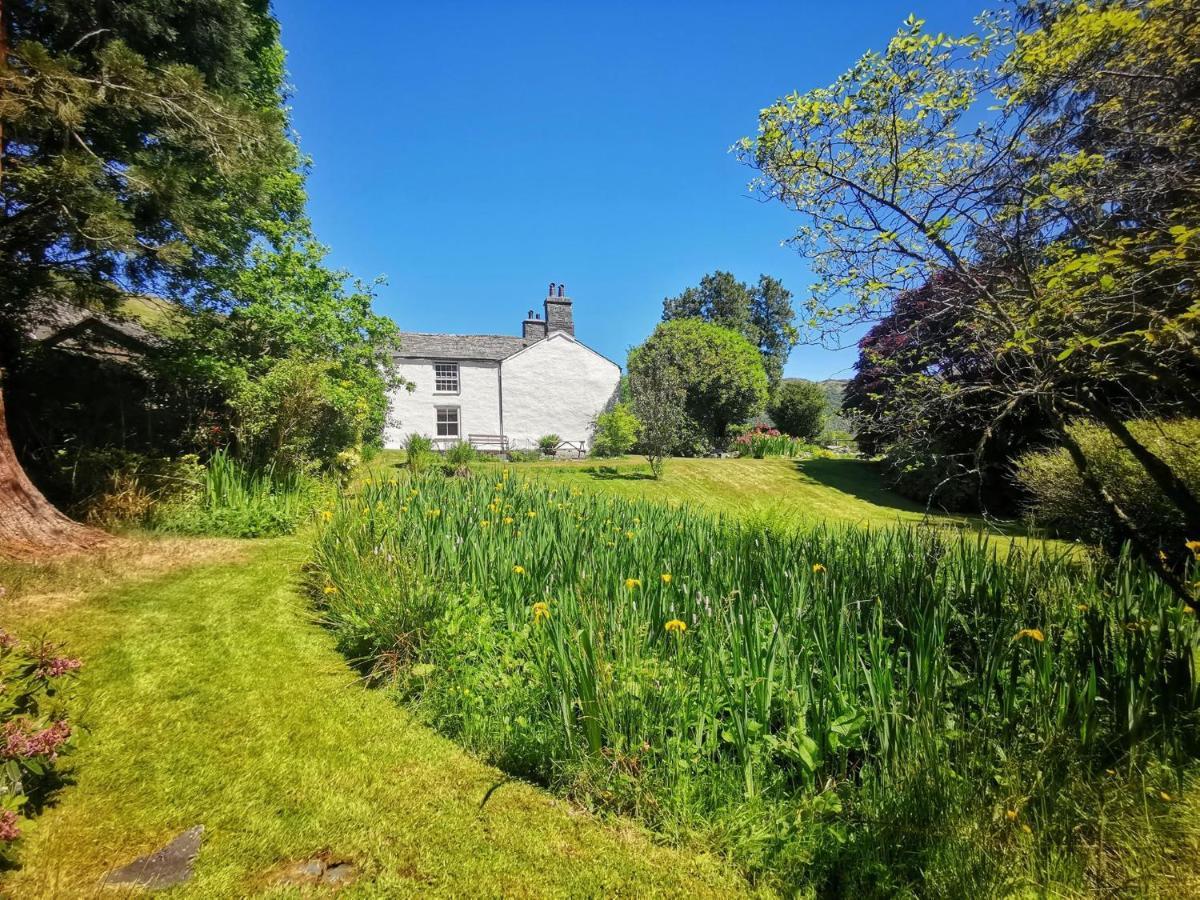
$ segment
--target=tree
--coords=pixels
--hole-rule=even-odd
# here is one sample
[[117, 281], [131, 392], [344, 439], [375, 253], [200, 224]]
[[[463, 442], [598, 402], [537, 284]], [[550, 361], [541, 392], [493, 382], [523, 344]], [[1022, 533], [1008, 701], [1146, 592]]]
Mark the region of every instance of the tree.
[[599, 457], [620, 456], [629, 452], [637, 442], [641, 424], [631, 410], [629, 402], [619, 401], [611, 409], [599, 414], [596, 418], [592, 443], [592, 454]]
[[1185, 548], [1157, 548], [1096, 479], [1067, 426], [1076, 418], [1096, 417], [1126, 447], [1182, 512], [1188, 532], [1200, 534], [1200, 501], [1162, 458], [1136, 439], [1122, 421], [1150, 402], [1161, 411], [1194, 412], [1200, 400], [1189, 382], [1197, 372], [1195, 275], [1200, 262], [1200, 137], [1190, 125], [1197, 113], [1196, 72], [1190, 49], [1200, 38], [1195, 2], [1070, 3], [1053, 1], [1025, 6], [1015, 21], [1003, 15], [982, 16], [980, 32], [959, 37], [928, 33], [911, 17], [883, 53], [869, 53], [830, 87], [790, 95], [761, 111], [758, 137], [741, 142], [742, 158], [761, 172], [753, 188], [806, 216], [793, 242], [812, 259], [819, 281], [809, 306], [810, 327], [820, 335], [879, 316], [896, 298], [948, 274], [927, 317], [947, 316], [954, 354], [990, 359], [978, 379], [965, 370], [949, 377], [935, 364], [914, 368], [895, 400], [913, 417], [945, 417], [965, 408], [988, 409], [983, 397], [999, 397], [978, 432], [977, 455], [1010, 417], [1036, 412], [1142, 556], [1183, 600], [1195, 602], [1178, 576], [1186, 562]]
[[788, 355], [798, 341], [798, 332], [794, 324], [795, 314], [791, 304], [791, 295], [779, 280], [761, 274], [757, 286], [751, 287], [739, 281], [729, 272], [718, 271], [703, 277], [698, 287], [690, 287], [677, 297], [665, 299], [663, 303], [663, 321], [685, 318], [698, 318], [737, 331], [759, 349], [772, 393], [778, 387]]
[[[201, 302], [221, 294], [256, 239], [281, 240], [302, 217], [303, 197], [299, 155], [288, 137], [282, 104], [283, 56], [266, 0], [202, 0], [185, 4], [167, 0], [135, 0], [118, 4], [89, 0], [4, 0], [0, 8], [0, 372], [21, 366], [25, 340], [45, 304], [116, 304], [130, 291], [156, 291]], [[0, 542], [12, 549], [60, 549], [94, 544], [101, 536], [69, 521], [50, 506], [25, 476], [11, 446], [0, 402]]]
[[654, 355], [644, 358], [636, 378], [631, 376], [629, 383], [633, 410], [640, 424], [639, 443], [648, 460], [654, 479], [662, 479], [667, 458], [672, 455], [680, 440], [680, 434], [690, 425], [685, 407], [687, 400], [687, 390], [680, 376], [680, 371], [666, 355]]
[[[676, 435], [672, 450], [675, 454], [694, 455], [724, 444], [729, 425], [747, 421], [762, 412], [767, 396], [767, 380], [758, 351], [738, 332], [693, 317], [662, 322], [643, 344], [630, 352], [628, 367], [631, 388], [636, 395], [638, 381], [653, 373], [660, 382], [664, 377], [656, 373], [668, 372], [684, 391], [686, 422]], [[644, 405], [635, 404], [635, 412], [645, 428]]]
[[790, 380], [783, 383], [767, 407], [767, 413], [776, 427], [785, 434], [811, 442], [819, 436], [824, 428], [827, 406], [825, 392], [814, 382]]

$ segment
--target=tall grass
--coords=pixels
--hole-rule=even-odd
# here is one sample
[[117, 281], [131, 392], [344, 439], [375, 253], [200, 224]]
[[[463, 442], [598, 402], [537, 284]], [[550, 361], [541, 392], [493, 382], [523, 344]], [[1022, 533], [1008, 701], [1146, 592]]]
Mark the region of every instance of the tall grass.
[[[391, 665], [406, 693], [436, 725], [511, 770], [560, 786], [582, 799], [639, 815], [666, 831], [701, 831], [757, 872], [788, 886], [889, 893], [920, 885], [927, 895], [1021, 890], [1055, 881], [1106, 890], [1130, 875], [1119, 851], [1168, 821], [1175, 779], [1197, 752], [1197, 626], [1153, 579], [1127, 558], [1108, 569], [1013, 547], [1002, 559], [984, 539], [915, 529], [857, 530], [824, 527], [786, 534], [668, 507], [560, 490], [507, 478], [431, 478], [372, 485], [341, 505], [316, 539], [315, 561], [325, 613], [348, 653]], [[1130, 799], [1120, 827], [1102, 824], [1116, 797]]]
[[304, 519], [310, 515], [325, 489], [316, 478], [292, 471], [280, 471], [272, 467], [259, 470], [247, 466], [221, 449], [207, 463], [195, 488], [163, 511], [155, 525], [162, 530], [190, 534], [205, 534], [235, 537], [258, 537], [292, 533]]

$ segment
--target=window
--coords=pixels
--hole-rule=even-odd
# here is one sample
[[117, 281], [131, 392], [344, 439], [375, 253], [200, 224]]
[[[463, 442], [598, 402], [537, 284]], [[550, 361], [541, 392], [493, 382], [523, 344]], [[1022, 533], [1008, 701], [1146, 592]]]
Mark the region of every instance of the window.
[[435, 373], [435, 392], [442, 393], [459, 393], [459, 367], [457, 362], [449, 363], [435, 363], [434, 367]]
[[436, 433], [438, 438], [455, 438], [460, 437], [460, 411], [458, 407], [437, 407], [436, 412]]

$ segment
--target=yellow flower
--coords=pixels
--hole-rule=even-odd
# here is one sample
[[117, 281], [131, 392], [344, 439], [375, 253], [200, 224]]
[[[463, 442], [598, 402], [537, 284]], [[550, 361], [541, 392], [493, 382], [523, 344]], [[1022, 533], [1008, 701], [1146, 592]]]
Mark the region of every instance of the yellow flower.
[[485, 519], [480, 521], [480, 527], [485, 528], [490, 526], [491, 522]]
[[504, 483], [502, 480], [501, 482], [497, 482], [495, 486], [495, 490], [500, 491], [504, 490]]
[[826, 572], [826, 568], [823, 564], [819, 563], [812, 563], [812, 573], [822, 573]]
[[1185, 547], [1190, 550], [1198, 557], [1200, 557], [1200, 540], [1190, 540], [1185, 543]]
[[512, 568], [513, 573], [519, 575], [523, 575], [526, 571], [524, 567], [520, 565], [514, 565]]
[[324, 510], [322, 513], [322, 517], [325, 522], [328, 522], [332, 520], [334, 516], [333, 512], [329, 510]]
[[635, 533], [632, 531], [627, 531], [626, 530], [625, 535], [626, 538], [631, 540], [635, 537]]
[[401, 505], [400, 510], [401, 514], [407, 512], [409, 507], [406, 505]]
[[687, 630], [687, 624], [681, 620], [674, 619], [665, 623], [664, 629], [669, 633], [681, 634]]
[[1172, 802], [1172, 797], [1168, 792], [1164, 791], [1159, 791], [1159, 797], [1165, 802]]
[[669, 573], [662, 573], [660, 577], [663, 584], [670, 584], [672, 580], [672, 575]]
[[1006, 817], [1008, 821], [1012, 822], [1016, 820], [1018, 816], [1017, 810], [1013, 809], [1008, 809], [1006, 812]]
[[1195, 615], [1195, 609], [1190, 606], [1185, 606], [1182, 611], [1184, 615]]
[[549, 619], [550, 615], [549, 605], [545, 602], [538, 602], [532, 605], [532, 613], [535, 624]]
[[526, 517], [532, 518], [536, 517], [537, 513], [533, 510], [529, 510], [526, 515], [528, 516]]
[[640, 579], [630, 577], [625, 580], [625, 587], [630, 590], [641, 586], [642, 583]]
[[1016, 633], [1012, 640], [1016, 641], [1023, 638], [1029, 638], [1039, 643], [1044, 642], [1045, 638], [1044, 634], [1040, 629], [1032, 628], [1023, 628]]
[[1087, 612], [1090, 608], [1088, 604], [1082, 603], [1076, 604], [1076, 610], [1079, 612]]
[[410, 497], [415, 498], [419, 495], [419, 491], [416, 489], [412, 489], [410, 492]]
[[1169, 559], [1164, 551], [1160, 549], [1157, 554], [1159, 561], [1165, 563]]
[[510, 516], [506, 516], [503, 520], [503, 524], [508, 525], [513, 525], [514, 519]]
[[326, 584], [323, 590], [325, 595], [331, 595], [337, 593], [337, 589], [334, 585], [330, 584]]
[[1021, 828], [1024, 834], [1029, 834], [1033, 833], [1031, 827], [1027, 824], [1022, 824]]
[[436, 518], [440, 516], [441, 512], [440, 508], [434, 508], [427, 511], [426, 515], [432, 518]]

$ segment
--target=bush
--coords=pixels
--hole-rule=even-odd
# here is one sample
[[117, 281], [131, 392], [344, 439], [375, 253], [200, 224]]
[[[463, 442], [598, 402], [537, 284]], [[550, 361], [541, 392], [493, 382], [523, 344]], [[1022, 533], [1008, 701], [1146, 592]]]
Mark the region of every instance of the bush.
[[466, 476], [470, 474], [469, 464], [477, 460], [478, 455], [474, 448], [468, 442], [459, 442], [449, 447], [443, 455], [442, 470], [447, 476]]
[[69, 749], [72, 730], [67, 714], [74, 675], [81, 666], [80, 660], [62, 655], [60, 646], [44, 642], [28, 645], [0, 628], [0, 861], [12, 861], [12, 844], [21, 834], [20, 815], [29, 814], [46, 800], [45, 794], [54, 784], [54, 766], [59, 756]]
[[264, 471], [254, 471], [223, 451], [219, 451], [209, 460], [199, 484], [156, 516], [153, 524], [161, 530], [176, 533], [233, 537], [259, 537], [291, 534], [331, 489], [316, 478], [293, 471], [279, 473], [269, 467]]
[[[1026, 510], [1031, 522], [1065, 537], [1081, 538], [1113, 551], [1120, 542], [1100, 501], [1084, 485], [1065, 448], [1023, 454], [1016, 463], [1017, 479], [1030, 495]], [[1174, 556], [1186, 542], [1198, 536], [1186, 534], [1177, 508], [1148, 477], [1142, 467], [1106, 428], [1092, 423], [1075, 423], [1069, 431], [1082, 448], [1097, 476], [1144, 532]], [[1136, 438], [1171, 466], [1193, 492], [1200, 492], [1200, 419], [1183, 419], [1170, 421], [1134, 420], [1127, 425]]]
[[403, 442], [403, 448], [406, 454], [405, 462], [409, 470], [415, 474], [422, 472], [428, 466], [433, 450], [433, 444], [431, 439], [415, 432], [409, 434]]
[[561, 436], [552, 433], [539, 437], [537, 444], [542, 453], [546, 455], [553, 455], [561, 442]]
[[612, 457], [626, 455], [635, 445], [641, 424], [626, 402], [617, 402], [612, 409], [597, 416], [594, 427], [591, 452], [594, 457]]
[[732, 443], [732, 448], [738, 457], [752, 457], [758, 459], [769, 457], [782, 457], [793, 458], [812, 455], [820, 449], [804, 441], [782, 434], [777, 430], [765, 425], [758, 425], [736, 437]]
[[150, 527], [165, 508], [189, 491], [202, 477], [203, 469], [197, 456], [190, 454], [172, 458], [148, 455], [119, 449], [83, 450], [72, 457], [62, 456], [58, 479], [71, 482], [64, 493], [77, 499], [69, 507], [74, 515], [100, 527], [142, 526]]
[[767, 408], [767, 414], [778, 429], [787, 435], [811, 442], [820, 435], [825, 423], [828, 402], [825, 392], [820, 385], [806, 381], [789, 380], [782, 383]]
[[507, 451], [506, 456], [507, 460], [514, 463], [538, 462], [542, 457], [541, 451], [535, 451], [516, 449]]

